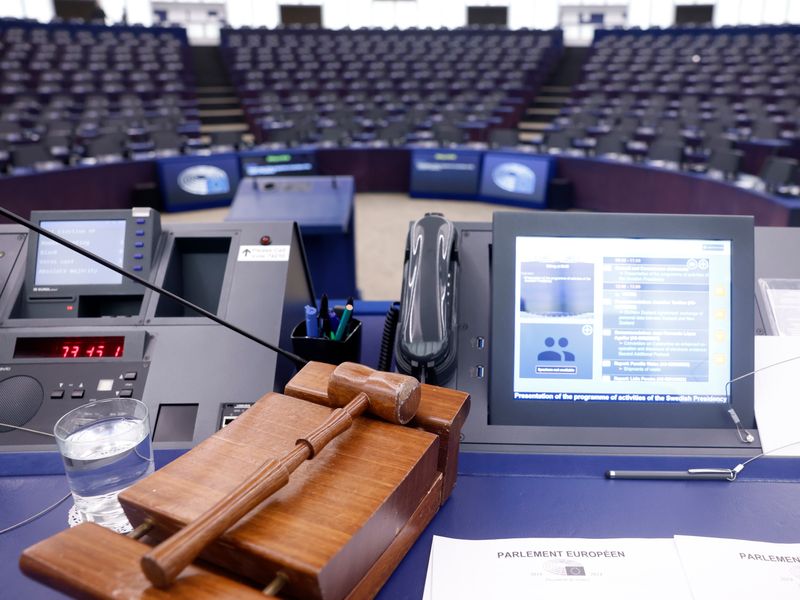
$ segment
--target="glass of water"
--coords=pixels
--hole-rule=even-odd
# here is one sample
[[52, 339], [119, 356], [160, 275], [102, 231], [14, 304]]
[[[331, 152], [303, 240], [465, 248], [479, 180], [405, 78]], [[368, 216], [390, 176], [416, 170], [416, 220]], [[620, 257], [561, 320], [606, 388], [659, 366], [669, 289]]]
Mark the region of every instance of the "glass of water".
[[117, 497], [118, 493], [154, 471], [147, 406], [140, 401], [130, 398], [114, 398], [93, 402], [74, 409], [63, 416], [55, 425], [54, 432], [65, 467], [67, 478], [74, 500], [76, 509], [83, 521], [93, 522], [120, 532], [130, 531], [130, 526]]

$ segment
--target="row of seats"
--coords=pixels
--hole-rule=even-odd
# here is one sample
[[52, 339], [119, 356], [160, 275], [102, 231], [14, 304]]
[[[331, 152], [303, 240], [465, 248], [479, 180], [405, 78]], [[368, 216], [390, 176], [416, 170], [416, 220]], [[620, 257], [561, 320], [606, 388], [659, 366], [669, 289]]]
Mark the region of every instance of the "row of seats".
[[200, 126], [186, 32], [177, 28], [152, 28], [64, 23], [46, 24], [0, 18], [0, 166], [7, 169], [52, 168], [78, 163], [177, 152], [200, 136]]
[[226, 29], [222, 33], [223, 56], [257, 141], [276, 145], [295, 143], [401, 145], [409, 143], [486, 141], [490, 129], [514, 127], [562, 52], [561, 32], [369, 31]]
[[188, 67], [188, 42], [184, 31], [170, 28], [145, 30], [133, 29], [122, 26], [99, 28], [95, 26], [53, 25], [22, 26], [12, 21], [0, 20], [0, 93], [7, 97], [17, 94], [38, 93], [48, 96], [59, 94], [74, 94], [81, 97], [94, 93], [107, 93], [111, 95], [126, 93], [138, 93], [152, 97], [160, 93], [181, 92], [188, 91], [192, 84], [192, 70]]
[[543, 142], [550, 150], [604, 155], [624, 160], [653, 160], [694, 171], [720, 167], [729, 177], [737, 172], [740, 164], [739, 149], [756, 143], [776, 152], [792, 152], [800, 147], [800, 87], [797, 83], [800, 29], [748, 28], [744, 30], [709, 31], [705, 30], [601, 31], [593, 44], [590, 57], [584, 65], [582, 80], [574, 89], [573, 98], [554, 121]]
[[155, 130], [141, 130], [137, 132], [108, 132], [82, 140], [75, 138], [50, 136], [34, 142], [11, 144], [0, 140], [0, 174], [8, 173], [15, 175], [46, 171], [81, 165], [107, 164], [129, 160], [149, 160], [181, 154], [206, 154], [235, 151], [251, 147], [239, 132], [227, 131], [195, 136], [182, 135], [173, 131]]

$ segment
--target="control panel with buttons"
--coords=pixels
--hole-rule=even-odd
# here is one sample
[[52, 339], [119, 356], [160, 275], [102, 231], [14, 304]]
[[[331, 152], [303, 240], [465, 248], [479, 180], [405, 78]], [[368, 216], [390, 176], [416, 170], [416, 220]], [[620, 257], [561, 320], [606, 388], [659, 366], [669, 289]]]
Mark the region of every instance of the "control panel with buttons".
[[[116, 272], [102, 273], [88, 265], [77, 278], [46, 270], [51, 255], [37, 252], [40, 238], [15, 225], [0, 225], [0, 409], [2, 422], [39, 431], [52, 431], [57, 420], [71, 409], [93, 401], [129, 397], [141, 400], [148, 406], [154, 443], [160, 449], [187, 449], [238, 417], [249, 405], [269, 391], [282, 389], [294, 371], [270, 351], [181, 305]], [[277, 346], [303, 316], [301, 307], [314, 301], [297, 228], [292, 222], [233, 222], [222, 224], [168, 224], [162, 233], [158, 214], [148, 208], [104, 211], [39, 211], [34, 220], [80, 246], [95, 251], [109, 261], [214, 313]], [[53, 452], [54, 443], [28, 431], [0, 427], [0, 453], [26, 451]], [[265, 235], [277, 246], [291, 248], [286, 260], [237, 261], [240, 247], [255, 247]], [[38, 258], [40, 285], [34, 285]], [[45, 250], [59, 253], [52, 243]], [[16, 261], [3, 261], [2, 252]]]
[[[143, 300], [143, 287], [135, 281], [109, 271], [99, 273], [80, 262], [73, 273], [46, 267], [51, 264], [71, 264], [68, 250], [53, 241], [39, 244], [38, 234], [34, 234], [28, 247], [25, 278], [26, 300], [20, 304], [16, 318], [78, 318], [90, 316], [127, 316], [138, 313], [141, 308], [134, 303]], [[32, 211], [31, 220], [41, 227], [91, 252], [97, 253], [124, 270], [149, 280], [154, 266], [161, 236], [160, 214], [148, 208], [113, 210], [47, 211]]]

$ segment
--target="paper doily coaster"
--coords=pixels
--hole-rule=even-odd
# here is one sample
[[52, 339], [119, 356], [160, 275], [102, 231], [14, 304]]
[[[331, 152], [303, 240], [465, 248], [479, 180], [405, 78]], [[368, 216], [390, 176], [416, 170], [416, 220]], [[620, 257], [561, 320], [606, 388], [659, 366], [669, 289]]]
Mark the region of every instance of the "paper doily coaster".
[[[68, 518], [67, 518], [69, 527], [74, 527], [84, 522], [85, 522], [79, 511], [77, 509], [74, 503], [68, 512]], [[123, 523], [115, 527], [108, 527], [120, 534], [128, 534], [133, 528], [126, 518]]]

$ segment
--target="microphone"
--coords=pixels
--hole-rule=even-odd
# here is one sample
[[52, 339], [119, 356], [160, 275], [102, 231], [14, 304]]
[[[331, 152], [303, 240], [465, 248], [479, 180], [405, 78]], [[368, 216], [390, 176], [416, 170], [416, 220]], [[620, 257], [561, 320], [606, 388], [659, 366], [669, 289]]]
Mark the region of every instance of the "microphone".
[[[800, 445], [800, 439], [755, 455], [731, 468], [692, 468], [681, 471], [651, 471], [607, 470], [604, 476], [608, 479], [659, 480], [724, 480], [730, 482], [736, 481], [739, 473], [752, 462], [756, 460], [793, 446]], [[800, 355], [796, 355], [759, 368], [735, 377], [725, 384], [725, 393], [730, 404], [730, 386], [737, 381], [753, 376], [758, 373], [800, 359]], [[732, 406], [727, 411], [737, 430], [740, 440], [744, 443], [751, 443], [755, 441], [753, 434], [743, 427], [735, 410]]]
[[[730, 405], [730, 394], [731, 384], [746, 378], [751, 377], [763, 371], [800, 359], [800, 355], [784, 359], [774, 363], [753, 370], [733, 378], [725, 383], [725, 395]], [[737, 430], [737, 433], [742, 443], [751, 443], [755, 441], [754, 436], [746, 428], [742, 427], [740, 419], [734, 408], [732, 407], [727, 411]]]
[[90, 259], [115, 272], [138, 283], [159, 294], [167, 297], [219, 324], [255, 342], [292, 361], [297, 368], [301, 368], [309, 362], [295, 354], [270, 343], [248, 332], [174, 293], [160, 287], [135, 274], [130, 273], [113, 263], [59, 236], [40, 227], [34, 223], [0, 206], [0, 214], [8, 219], [58, 243], [83, 256]]

